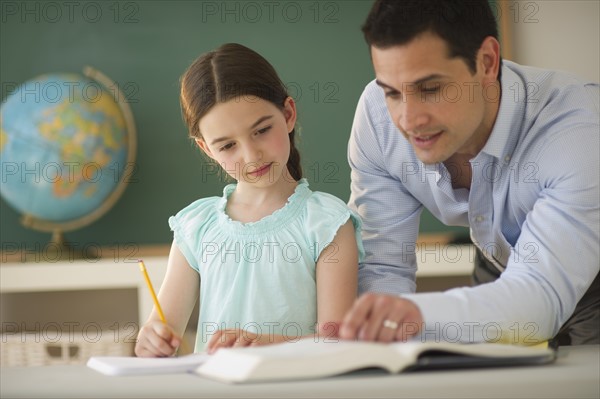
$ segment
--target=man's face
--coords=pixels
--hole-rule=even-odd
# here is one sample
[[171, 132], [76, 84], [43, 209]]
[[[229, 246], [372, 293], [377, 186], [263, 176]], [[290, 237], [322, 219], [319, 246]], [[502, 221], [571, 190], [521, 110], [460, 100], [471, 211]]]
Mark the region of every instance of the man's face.
[[500, 97], [499, 86], [493, 84], [496, 80], [495, 72], [489, 70], [488, 66], [490, 59], [485, 57], [485, 50], [480, 49], [477, 59], [477, 72], [473, 75], [465, 61], [459, 57], [449, 58], [446, 43], [436, 35], [429, 33], [423, 33], [408, 43], [383, 49], [371, 46], [371, 54], [378, 84], [383, 88], [386, 96], [386, 103], [392, 120], [414, 149], [418, 158], [424, 163], [429, 164], [446, 161], [455, 154], [466, 154], [475, 156], [483, 147], [491, 131], [497, 111], [497, 103]]

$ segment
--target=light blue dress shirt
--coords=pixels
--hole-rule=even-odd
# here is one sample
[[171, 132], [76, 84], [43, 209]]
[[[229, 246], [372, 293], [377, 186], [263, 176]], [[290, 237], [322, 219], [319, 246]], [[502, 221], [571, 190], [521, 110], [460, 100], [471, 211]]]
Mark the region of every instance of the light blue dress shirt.
[[[499, 112], [489, 139], [478, 155], [470, 161], [473, 171], [471, 189], [453, 189], [448, 171], [443, 164], [426, 165], [419, 161], [410, 145], [393, 124], [386, 107], [383, 90], [373, 82], [367, 85], [358, 103], [348, 149], [348, 157], [352, 172], [350, 207], [356, 210], [363, 220], [363, 243], [367, 255], [359, 270], [359, 290], [403, 295], [417, 304], [426, 322], [420, 339], [440, 339], [452, 341], [499, 341], [528, 342], [553, 337], [568, 318], [600, 269], [599, 155], [600, 151], [599, 100], [598, 84], [583, 82], [565, 73], [522, 66], [505, 60], [502, 72], [502, 94]], [[442, 293], [414, 293], [417, 262], [414, 250], [423, 206], [446, 225], [470, 226], [473, 241], [503, 273], [497, 281], [473, 287], [456, 288]]]

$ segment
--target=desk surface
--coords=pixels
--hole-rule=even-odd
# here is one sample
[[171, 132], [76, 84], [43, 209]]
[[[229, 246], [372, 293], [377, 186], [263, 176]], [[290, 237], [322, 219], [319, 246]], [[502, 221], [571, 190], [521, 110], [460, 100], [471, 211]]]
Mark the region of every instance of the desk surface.
[[421, 372], [392, 375], [376, 370], [366, 370], [331, 378], [291, 382], [229, 385], [205, 379], [191, 374], [148, 376], [111, 377], [105, 376], [83, 366], [52, 366], [29, 368], [3, 368], [0, 372], [0, 398], [31, 398], [42, 397], [67, 398], [142, 397], [146, 398], [157, 397], [181, 398], [188, 397], [252, 397], [256, 398], [273, 397], [283, 398], [326, 397], [347, 398], [399, 397], [518, 398], [600, 398], [600, 345], [593, 346], [561, 347], [556, 363], [540, 366]]

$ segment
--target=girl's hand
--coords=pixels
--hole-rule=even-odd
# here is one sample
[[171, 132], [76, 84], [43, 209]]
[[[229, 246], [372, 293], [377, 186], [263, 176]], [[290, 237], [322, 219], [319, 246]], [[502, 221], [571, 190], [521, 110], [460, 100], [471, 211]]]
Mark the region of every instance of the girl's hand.
[[226, 329], [224, 330], [218, 330], [210, 339], [206, 347], [207, 352], [210, 354], [214, 353], [218, 348], [255, 346], [272, 344], [284, 341], [284, 337], [280, 335], [257, 334], [241, 329]]
[[137, 342], [135, 348], [135, 354], [139, 357], [167, 357], [173, 355], [182, 341], [181, 337], [178, 336], [171, 327], [157, 320], [151, 320], [145, 324], [139, 332]]

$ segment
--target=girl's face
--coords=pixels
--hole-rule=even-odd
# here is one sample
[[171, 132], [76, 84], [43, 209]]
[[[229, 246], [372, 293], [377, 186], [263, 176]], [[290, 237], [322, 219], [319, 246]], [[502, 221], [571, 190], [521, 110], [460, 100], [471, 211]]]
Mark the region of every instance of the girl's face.
[[[254, 96], [240, 96], [223, 103], [216, 104], [199, 122], [199, 127], [202, 137], [195, 140], [198, 145], [208, 156], [214, 160], [232, 177], [240, 183], [248, 183], [262, 187], [269, 186], [279, 181], [287, 171], [286, 167], [290, 152], [290, 144], [289, 133], [294, 129], [296, 118], [296, 111], [293, 99], [288, 97], [285, 102], [282, 110], [270, 102]], [[288, 173], [286, 178], [291, 179]]]

